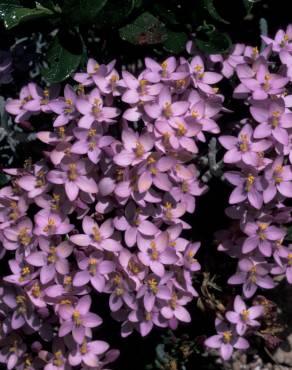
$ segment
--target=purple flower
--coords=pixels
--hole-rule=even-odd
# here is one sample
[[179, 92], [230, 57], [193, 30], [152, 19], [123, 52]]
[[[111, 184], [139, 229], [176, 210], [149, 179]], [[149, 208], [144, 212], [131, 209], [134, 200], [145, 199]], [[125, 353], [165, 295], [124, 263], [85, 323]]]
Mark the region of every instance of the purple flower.
[[91, 368], [97, 368], [100, 364], [100, 360], [99, 356], [103, 354], [108, 350], [109, 346], [106, 342], [97, 340], [93, 341], [89, 341], [85, 337], [82, 344], [77, 344], [75, 349], [71, 350], [68, 357], [68, 361], [73, 367], [78, 366], [82, 364]]
[[292, 113], [285, 113], [285, 104], [282, 98], [275, 100], [269, 100], [258, 103], [251, 106], [250, 110], [253, 117], [256, 121], [260, 123], [255, 129], [254, 134], [255, 139], [269, 137], [272, 135], [275, 140], [284, 145], [288, 145], [289, 139], [288, 133], [286, 129], [292, 127]]
[[264, 180], [263, 181], [264, 187], [263, 198], [265, 203], [267, 203], [274, 199], [278, 191], [283, 197], [292, 198], [292, 173], [291, 166], [285, 165], [283, 167], [283, 157], [277, 157], [272, 164], [268, 165], [265, 170]]
[[40, 237], [39, 244], [41, 251], [34, 252], [29, 255], [25, 260], [31, 265], [37, 267], [41, 267], [40, 272], [40, 280], [42, 284], [46, 284], [54, 278], [57, 272], [58, 274], [65, 275], [69, 273], [69, 264], [67, 258], [71, 253], [73, 248], [71, 244], [65, 241], [61, 243], [55, 243], [59, 245], [55, 245], [45, 238]]
[[205, 69], [204, 63], [201, 57], [199, 56], [195, 56], [191, 61], [190, 65], [189, 66], [192, 79], [194, 86], [197, 87], [204, 92], [210, 94], [214, 94], [214, 90], [213, 89], [210, 85], [215, 84], [221, 80], [223, 76], [221, 74], [214, 72], [206, 72]]
[[258, 162], [259, 154], [265, 151], [271, 147], [272, 143], [267, 140], [253, 141], [253, 131], [252, 127], [247, 123], [240, 131], [237, 138], [233, 136], [226, 135], [219, 138], [219, 141], [224, 148], [229, 150], [224, 154], [224, 163], [238, 163], [241, 161], [245, 163], [246, 165], [257, 166]]
[[89, 312], [91, 301], [90, 296], [86, 295], [79, 299], [76, 305], [69, 304], [63, 305], [59, 308], [59, 315], [62, 320], [61, 325], [59, 331], [59, 336], [62, 337], [66, 335], [71, 332], [74, 340], [81, 345], [83, 342], [87, 333], [91, 334], [91, 328], [99, 326], [102, 322], [101, 318], [97, 315]]
[[48, 105], [50, 110], [59, 115], [57, 117], [53, 122], [54, 127], [60, 127], [66, 125], [71, 121], [78, 117], [78, 113], [76, 110], [77, 95], [73, 89], [70, 85], [66, 85], [64, 89], [64, 98], [60, 98], [52, 100]]
[[269, 265], [261, 260], [259, 260], [244, 258], [239, 261], [238, 267], [239, 269], [237, 273], [229, 278], [228, 283], [232, 285], [243, 284], [243, 293], [246, 298], [251, 298], [255, 293], [258, 287], [266, 289], [271, 289], [275, 287], [275, 283], [269, 275]]
[[277, 240], [281, 240], [287, 234], [284, 230], [277, 227], [269, 224], [269, 222], [259, 221], [255, 222], [247, 222], [244, 226], [243, 231], [249, 236], [245, 240], [242, 245], [242, 253], [248, 253], [252, 251], [257, 248], [258, 248], [261, 253], [265, 256], [271, 256], [272, 250], [273, 242]]
[[40, 235], [48, 236], [53, 235], [61, 235], [69, 233], [74, 227], [74, 225], [70, 224], [68, 218], [61, 215], [61, 214], [45, 209], [39, 211], [35, 216], [35, 224], [34, 233], [39, 236]]
[[147, 113], [150, 118], [155, 119], [161, 118], [172, 119], [176, 117], [183, 116], [186, 112], [188, 110], [189, 104], [187, 101], [182, 101], [172, 102], [172, 96], [169, 87], [164, 87], [161, 91], [158, 97], [158, 102], [150, 104], [148, 103], [144, 105], [145, 112]]
[[229, 204], [235, 204], [240, 203], [246, 200], [254, 207], [257, 209], [261, 209], [263, 202], [262, 189], [262, 185], [260, 179], [251, 168], [251, 171], [246, 173], [235, 172], [226, 172], [224, 176], [232, 185], [236, 186], [232, 192], [229, 199]]
[[152, 236], [158, 232], [158, 228], [151, 222], [146, 219], [151, 215], [151, 210], [150, 206], [145, 209], [136, 208], [134, 202], [129, 202], [125, 209], [125, 213], [121, 215], [116, 217], [113, 222], [115, 226], [118, 230], [124, 231], [124, 235], [125, 241], [128, 247], [132, 247], [136, 244], [137, 236], [141, 234], [147, 236]]
[[189, 313], [185, 308], [184, 305], [189, 302], [191, 298], [187, 296], [183, 296], [179, 297], [174, 293], [169, 301], [167, 306], [162, 307], [161, 312], [162, 316], [167, 319], [169, 320], [176, 319], [183, 322], [189, 322], [191, 321], [191, 317]]
[[85, 234], [77, 234], [70, 237], [70, 240], [75, 244], [83, 247], [92, 246], [99, 250], [118, 251], [122, 248], [120, 243], [116, 240], [112, 238], [114, 231], [113, 223], [111, 219], [106, 220], [104, 223], [99, 226], [91, 217], [85, 216], [83, 219], [82, 226]]
[[78, 110], [83, 116], [78, 122], [78, 126], [83, 128], [90, 129], [93, 123], [96, 122], [103, 123], [101, 122], [111, 123], [115, 122], [114, 118], [115, 118], [119, 115], [119, 111], [117, 108], [107, 107], [103, 106], [103, 100], [97, 88], [91, 91], [87, 99], [83, 98], [79, 98], [77, 101], [76, 106]]
[[152, 271], [154, 273], [160, 277], [164, 276], [165, 270], [164, 265], [172, 264], [176, 262], [177, 258], [176, 254], [174, 250], [168, 247], [169, 241], [167, 232], [162, 232], [153, 238], [145, 238], [138, 234], [137, 241], [138, 247], [140, 251], [138, 254], [139, 258], [144, 265], [149, 267]]
[[234, 311], [229, 311], [226, 313], [226, 317], [229, 322], [235, 324], [238, 335], [244, 335], [249, 327], [256, 327], [261, 324], [255, 319], [259, 317], [263, 314], [263, 306], [259, 305], [248, 308], [245, 303], [239, 295], [236, 295], [234, 302]]
[[48, 181], [54, 184], [58, 184], [59, 185], [64, 184], [65, 190], [69, 200], [74, 201], [78, 196], [80, 191], [93, 194], [98, 192], [98, 188], [94, 179], [88, 176], [88, 167], [86, 162], [80, 160], [75, 162], [71, 160], [66, 163], [60, 165], [60, 169], [50, 171], [47, 176]]
[[122, 139], [124, 148], [119, 153], [115, 155], [114, 160], [116, 164], [122, 167], [126, 167], [130, 165], [134, 166], [140, 163], [149, 157], [154, 144], [153, 137], [148, 133], [143, 133], [139, 136], [136, 132], [128, 128], [125, 128], [122, 133]]
[[253, 69], [246, 64], [242, 64], [237, 66], [236, 70], [241, 83], [234, 91], [235, 97], [239, 94], [251, 92], [253, 99], [258, 100], [263, 100], [267, 99], [269, 94], [274, 95], [283, 93], [284, 87], [288, 83], [289, 79], [280, 75], [281, 74], [270, 73], [267, 63], [264, 57], [261, 56], [253, 65]]
[[114, 262], [106, 260], [102, 260], [98, 254], [94, 252], [89, 257], [83, 257], [79, 262], [78, 260], [78, 265], [80, 269], [75, 275], [73, 281], [73, 285], [77, 287], [85, 286], [89, 281], [93, 287], [99, 292], [103, 292], [105, 285], [107, 275], [115, 270], [116, 266]]
[[223, 360], [228, 361], [231, 357], [234, 349], [248, 349], [249, 345], [248, 341], [244, 338], [241, 337], [234, 331], [226, 325], [217, 325], [218, 334], [208, 338], [205, 342], [205, 345], [210, 348], [218, 349]]

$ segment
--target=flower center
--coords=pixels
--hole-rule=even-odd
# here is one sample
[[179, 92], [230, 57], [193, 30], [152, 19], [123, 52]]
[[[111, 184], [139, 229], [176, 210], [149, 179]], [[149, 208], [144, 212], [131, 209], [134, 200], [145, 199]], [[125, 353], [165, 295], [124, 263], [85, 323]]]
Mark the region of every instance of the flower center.
[[71, 163], [70, 165], [69, 163], [68, 173], [68, 177], [70, 181], [74, 181], [76, 180], [78, 176], [76, 163]]
[[48, 221], [47, 225], [43, 228], [44, 233], [45, 232], [48, 232], [54, 228], [56, 224], [56, 222], [54, 218], [49, 218]]
[[96, 242], [100, 242], [101, 240], [101, 234], [99, 230], [95, 225], [92, 230], [93, 230], [93, 237]]
[[240, 137], [241, 141], [239, 145], [239, 147], [242, 152], [247, 152], [249, 148], [248, 141], [249, 143], [249, 139], [247, 135], [245, 134], [241, 134]]
[[150, 289], [153, 292], [151, 293], [157, 294], [158, 290], [158, 283], [156, 279], [153, 278], [148, 280], [148, 285]]
[[179, 123], [178, 126], [177, 130], [178, 136], [184, 136], [186, 134], [187, 130], [183, 123]]
[[252, 174], [249, 174], [246, 180], [246, 184], [245, 188], [246, 192], [249, 192], [250, 191], [253, 184], [254, 184], [255, 178]]
[[223, 332], [223, 339], [225, 343], [230, 343], [232, 339], [232, 332], [230, 331], [227, 331]]
[[77, 324], [77, 326], [81, 325], [81, 322], [80, 315], [79, 311], [75, 310], [73, 312], [72, 318], [73, 316], [73, 320], [76, 326]]
[[31, 243], [31, 238], [28, 233], [29, 229], [28, 227], [24, 227], [19, 230], [18, 237], [19, 240], [22, 245], [27, 246]]
[[56, 256], [56, 247], [52, 246], [51, 248], [50, 246], [49, 254], [47, 260], [48, 262], [52, 263], [56, 262], [57, 257]]
[[245, 321], [248, 321], [249, 317], [249, 311], [245, 309], [241, 312], [242, 319]]
[[101, 111], [101, 100], [99, 99], [94, 99], [94, 104], [92, 108], [92, 111], [94, 115], [98, 115]]
[[168, 118], [170, 118], [172, 115], [172, 110], [171, 103], [169, 102], [165, 102], [164, 107], [164, 115]]
[[144, 147], [140, 142], [136, 142], [136, 144], [135, 153], [138, 158], [140, 158], [144, 155], [145, 151]]
[[53, 364], [58, 367], [60, 367], [64, 365], [64, 364], [62, 353], [61, 351], [58, 351], [54, 353], [54, 357]]
[[279, 123], [280, 113], [279, 111], [273, 111], [272, 114], [272, 121], [271, 123], [274, 128], [278, 127]]

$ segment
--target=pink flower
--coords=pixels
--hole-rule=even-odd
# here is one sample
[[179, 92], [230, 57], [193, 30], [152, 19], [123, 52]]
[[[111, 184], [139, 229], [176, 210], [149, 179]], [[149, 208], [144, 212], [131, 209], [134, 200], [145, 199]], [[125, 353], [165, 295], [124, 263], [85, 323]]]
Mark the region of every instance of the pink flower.
[[59, 331], [59, 336], [62, 337], [66, 335], [71, 332], [74, 340], [81, 345], [83, 342], [87, 333], [91, 334], [91, 329], [101, 325], [102, 321], [98, 315], [89, 312], [91, 304], [91, 300], [90, 296], [86, 295], [79, 299], [76, 305], [69, 304], [63, 305], [59, 308], [59, 315], [62, 320], [61, 325]]
[[86, 247], [90, 245], [100, 250], [115, 251], [119, 251], [121, 248], [121, 244], [116, 240], [112, 238], [114, 231], [112, 220], [110, 219], [106, 220], [100, 227], [90, 216], [85, 216], [83, 219], [82, 226], [85, 234], [77, 234], [70, 237], [70, 240], [75, 244], [84, 247]]
[[93, 194], [98, 192], [98, 188], [94, 179], [88, 176], [88, 167], [86, 162], [80, 160], [78, 161], [69, 160], [64, 163], [65, 161], [60, 165], [60, 169], [50, 171], [47, 176], [48, 181], [54, 184], [58, 184], [59, 185], [64, 184], [66, 193], [70, 201], [76, 200], [80, 191]]
[[259, 317], [263, 314], [263, 307], [259, 305], [248, 308], [244, 302], [238, 294], [234, 301], [234, 311], [229, 311], [225, 314], [228, 321], [236, 325], [236, 330], [239, 335], [244, 335], [249, 327], [256, 327], [261, 324], [255, 319]]
[[107, 107], [103, 107], [103, 100], [98, 89], [94, 88], [90, 93], [87, 99], [83, 98], [79, 98], [77, 101], [76, 106], [78, 110], [83, 116], [78, 122], [78, 126], [87, 129], [91, 128], [92, 124], [95, 122], [103, 123], [102, 122], [108, 123], [112, 123], [116, 121], [114, 119], [119, 115], [119, 111], [117, 108]]

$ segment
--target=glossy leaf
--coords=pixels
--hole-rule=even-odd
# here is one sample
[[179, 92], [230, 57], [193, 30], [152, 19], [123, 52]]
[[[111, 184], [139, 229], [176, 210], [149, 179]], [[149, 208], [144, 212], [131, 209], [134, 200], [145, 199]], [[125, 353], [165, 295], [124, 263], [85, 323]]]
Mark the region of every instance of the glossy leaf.
[[122, 39], [136, 45], [152, 44], [156, 44], [161, 43], [167, 40], [167, 30], [164, 24], [161, 22], [149, 12], [145, 12], [140, 16], [131, 24], [124, 27], [119, 30], [120, 36]]
[[4, 24], [7, 29], [10, 29], [26, 21], [29, 21], [35, 19], [51, 16], [53, 13], [51, 10], [43, 7], [35, 8], [27, 8], [21, 7], [17, 4], [1, 5], [0, 3], [0, 11], [1, 17], [4, 21]]
[[214, 5], [214, 0], [204, 0], [204, 5], [205, 9], [206, 9], [212, 18], [222, 23], [228, 24], [231, 23], [222, 18], [216, 9]]
[[94, 23], [95, 23], [96, 27], [100, 28], [104, 27], [107, 28], [112, 27], [116, 27], [122, 25], [126, 18], [130, 15], [134, 8], [137, 0], [107, 0], [107, 2], [103, 8], [97, 16]]
[[178, 32], [168, 31], [168, 36], [167, 40], [163, 43], [164, 47], [165, 50], [171, 53], [177, 54], [181, 52], [185, 49], [187, 41], [188, 41], [188, 36], [183, 32]]
[[51, 83], [61, 82], [70, 76], [78, 67], [81, 61], [83, 53], [81, 40], [78, 36], [72, 35], [63, 37], [62, 35], [57, 35], [50, 45], [47, 55], [48, 68], [44, 68], [42, 71], [42, 74], [47, 81]]
[[195, 42], [199, 49], [204, 52], [208, 54], [224, 53], [228, 51], [232, 44], [230, 37], [227, 34], [219, 32], [215, 30], [214, 31], [206, 33], [206, 35], [204, 39], [196, 38]]
[[3, 0], [1, 1], [0, 2], [0, 19], [3, 20], [6, 14], [12, 10], [13, 9], [17, 8], [21, 8], [20, 2], [17, 0]]
[[69, 22], [75, 24], [88, 24], [94, 22], [95, 18], [106, 4], [107, 0], [65, 0], [62, 9], [64, 15], [64, 19]]

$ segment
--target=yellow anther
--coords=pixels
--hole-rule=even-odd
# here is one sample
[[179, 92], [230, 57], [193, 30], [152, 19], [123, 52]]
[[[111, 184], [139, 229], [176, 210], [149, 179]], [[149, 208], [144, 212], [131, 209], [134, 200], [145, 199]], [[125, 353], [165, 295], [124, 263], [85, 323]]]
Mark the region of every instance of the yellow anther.
[[239, 147], [242, 152], [244, 152], [248, 151], [249, 145], [248, 146], [249, 140], [248, 135], [244, 134], [241, 134], [240, 137], [241, 141]]
[[81, 323], [80, 314], [80, 312], [76, 310], [74, 310], [72, 315], [74, 323], [75, 323], [76, 326], [81, 325], [82, 321]]
[[31, 243], [31, 238], [28, 233], [29, 229], [28, 227], [24, 227], [19, 230], [18, 237], [19, 240], [22, 245], [27, 246]]
[[72, 181], [76, 180], [78, 176], [76, 163], [71, 163], [70, 165], [69, 163], [68, 170], [68, 177], [70, 181]]
[[93, 237], [96, 242], [100, 242], [101, 240], [101, 234], [99, 229], [95, 226], [92, 228], [93, 236]]
[[225, 343], [230, 343], [230, 342], [232, 339], [232, 332], [230, 331], [226, 331], [224, 332], [223, 333], [223, 339]]
[[148, 280], [148, 285], [151, 291], [155, 294], [158, 292], [158, 283], [156, 279], [153, 278]]
[[246, 184], [245, 189], [248, 193], [250, 191], [253, 184], [254, 184], [255, 178], [252, 174], [249, 174], [246, 180]]
[[249, 311], [245, 309], [241, 312], [242, 319], [245, 321], [248, 321], [249, 317]]
[[186, 134], [187, 130], [183, 123], [179, 123], [178, 125], [177, 132], [179, 136], [184, 136]]
[[144, 155], [145, 151], [144, 147], [141, 143], [137, 141], [136, 144], [135, 153], [138, 158], [142, 157]]
[[170, 118], [172, 115], [172, 110], [171, 103], [169, 102], [165, 102], [164, 107], [164, 115], [168, 118]]

